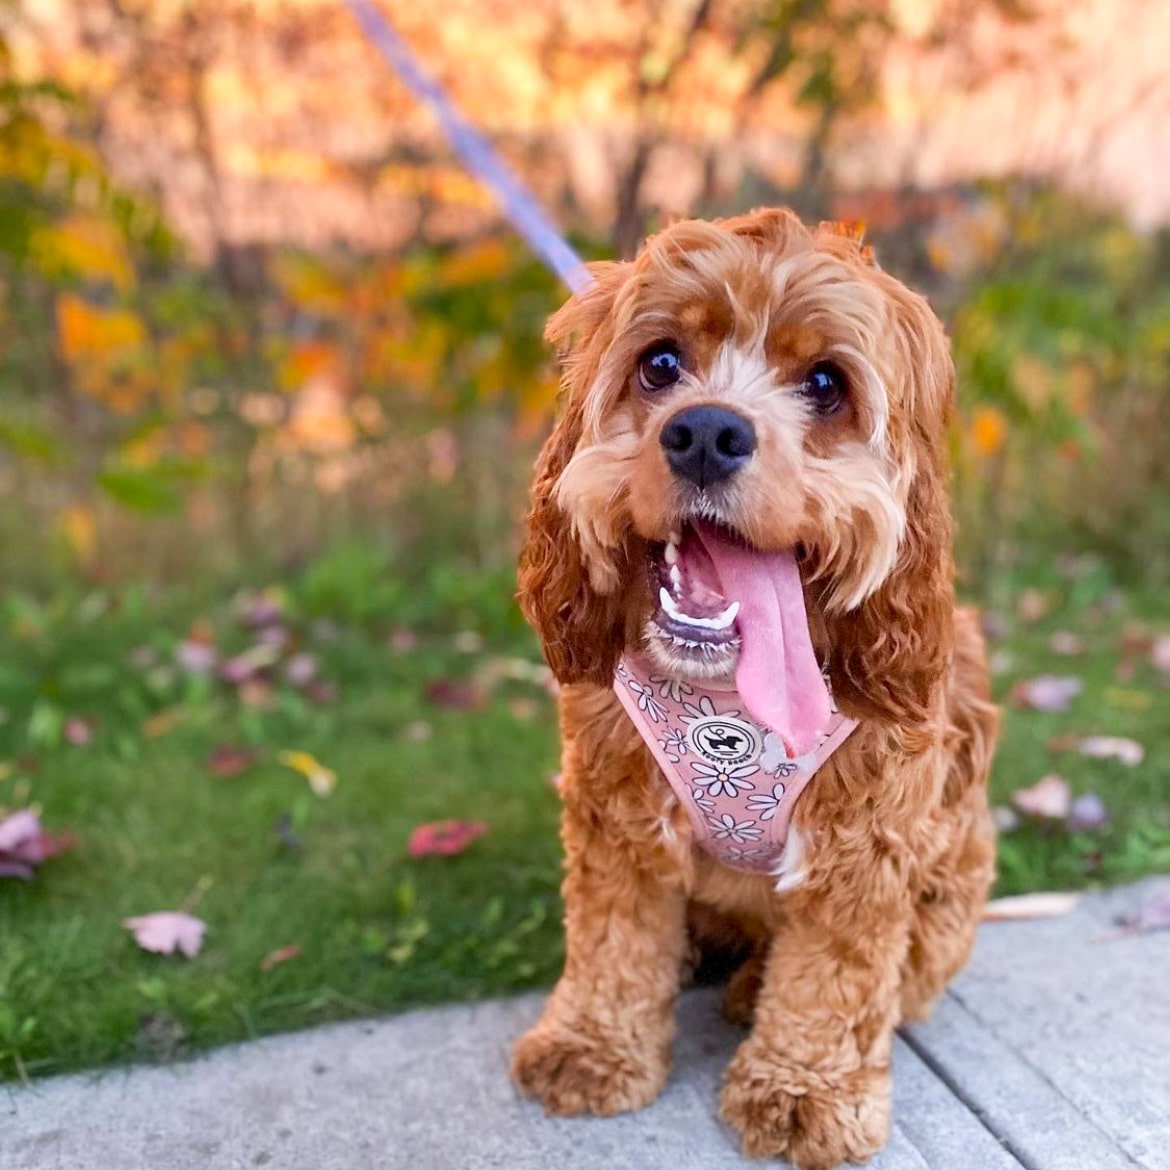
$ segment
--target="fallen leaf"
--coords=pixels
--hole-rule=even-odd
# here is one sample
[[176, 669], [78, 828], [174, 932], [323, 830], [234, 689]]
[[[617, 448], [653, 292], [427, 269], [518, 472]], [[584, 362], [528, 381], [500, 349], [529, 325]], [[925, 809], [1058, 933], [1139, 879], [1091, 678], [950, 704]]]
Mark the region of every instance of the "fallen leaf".
[[278, 755], [279, 763], [303, 775], [308, 781], [310, 787], [317, 796], [327, 797], [335, 790], [337, 783], [336, 773], [321, 763], [308, 752], [296, 750], [285, 750]]
[[986, 904], [983, 914], [983, 921], [1013, 921], [1059, 917], [1069, 914], [1078, 904], [1082, 896], [1075, 892], [1041, 892], [995, 899]]
[[411, 833], [407, 846], [409, 857], [416, 858], [433, 855], [450, 856], [461, 853], [475, 840], [489, 832], [489, 826], [484, 822], [471, 822], [452, 820], [445, 820], [418, 825]]
[[252, 679], [259, 673], [277, 662], [280, 656], [280, 651], [277, 647], [260, 642], [254, 645], [247, 650], [225, 661], [219, 669], [220, 678], [229, 684], [238, 686]]
[[21, 809], [0, 820], [0, 877], [13, 877], [28, 881], [34, 877], [36, 868], [46, 860], [74, 846], [77, 839], [70, 834], [54, 836], [44, 830], [36, 813], [28, 809]]
[[1015, 705], [1050, 712], [1066, 711], [1072, 702], [1082, 691], [1084, 686], [1082, 678], [1073, 676], [1041, 675], [1029, 680], [1018, 682], [1012, 690], [1012, 699]]
[[1043, 618], [1050, 611], [1052, 602], [1050, 597], [1045, 593], [1036, 589], [1025, 589], [1018, 597], [1016, 603], [1016, 612], [1019, 619], [1026, 623], [1033, 623]]
[[207, 927], [204, 921], [187, 913], [162, 911], [124, 919], [122, 925], [133, 933], [136, 941], [141, 948], [152, 953], [171, 954], [177, 950], [189, 958], [194, 958], [200, 952]]
[[404, 627], [400, 627], [393, 630], [388, 640], [388, 646], [397, 653], [405, 653], [414, 650], [418, 644], [418, 638], [414, 631]]
[[1110, 820], [1110, 815], [1101, 797], [1097, 793], [1090, 792], [1078, 797], [1072, 802], [1066, 824], [1069, 831], [1096, 831], [1106, 826]]
[[290, 657], [286, 663], [284, 670], [285, 676], [289, 683], [298, 688], [302, 688], [307, 686], [316, 679], [319, 671], [319, 662], [315, 655], [305, 652], [301, 652]]
[[481, 708], [485, 705], [487, 697], [483, 690], [467, 680], [451, 679], [438, 679], [426, 684], [425, 693], [430, 702], [440, 707], [456, 710], [468, 710]]
[[1141, 712], [1149, 710], [1153, 701], [1152, 697], [1148, 692], [1131, 688], [1115, 687], [1108, 687], [1104, 693], [1104, 701], [1110, 706], [1123, 710]]
[[1081, 739], [1078, 744], [1078, 750], [1084, 755], [1094, 758], [1114, 758], [1131, 767], [1140, 764], [1144, 758], [1144, 747], [1137, 741], [1129, 738], [1105, 736], [1092, 736]]
[[1031, 787], [1019, 789], [1012, 796], [1012, 803], [1020, 811], [1030, 816], [1047, 820], [1064, 820], [1068, 817], [1071, 807], [1071, 793], [1068, 782], [1063, 778], [1053, 773], [1044, 777]]
[[1143, 891], [1136, 916], [1131, 925], [1141, 932], [1170, 929], [1170, 881], [1162, 880], [1151, 884]]
[[209, 642], [189, 638], [176, 646], [174, 657], [176, 664], [188, 674], [205, 675], [212, 673], [216, 666], [218, 659], [216, 648]]
[[94, 737], [94, 727], [91, 721], [77, 717], [71, 717], [65, 721], [63, 729], [64, 739], [73, 746], [83, 747], [91, 744]]
[[1150, 651], [1150, 660], [1156, 670], [1165, 673], [1170, 673], [1170, 635], [1159, 635], [1154, 639]]
[[173, 707], [158, 712], [145, 720], [142, 726], [143, 735], [149, 738], [157, 738], [172, 730], [179, 720], [181, 713], [181, 708]]
[[214, 776], [221, 778], [234, 778], [253, 768], [260, 760], [261, 754], [258, 749], [221, 744], [214, 747], [207, 761], [207, 769]]
[[1049, 640], [1049, 647], [1054, 653], [1066, 656], [1078, 656], [1084, 653], [1085, 646], [1083, 638], [1074, 632], [1061, 630], [1053, 633]]
[[284, 596], [278, 588], [270, 587], [258, 593], [244, 596], [239, 603], [240, 618], [243, 623], [253, 628], [258, 628], [280, 622], [284, 615]]
[[997, 831], [1004, 834], [1013, 832], [1020, 826], [1021, 820], [1019, 814], [1012, 808], [1001, 805], [996, 805], [991, 808], [991, 812]]
[[301, 953], [301, 946], [292, 944], [275, 949], [267, 954], [260, 962], [259, 967], [261, 971], [266, 972], [282, 964], [299, 957]]
[[242, 706], [247, 709], [262, 711], [270, 710], [276, 704], [276, 692], [271, 683], [262, 678], [253, 678], [242, 683], [237, 690], [237, 696]]

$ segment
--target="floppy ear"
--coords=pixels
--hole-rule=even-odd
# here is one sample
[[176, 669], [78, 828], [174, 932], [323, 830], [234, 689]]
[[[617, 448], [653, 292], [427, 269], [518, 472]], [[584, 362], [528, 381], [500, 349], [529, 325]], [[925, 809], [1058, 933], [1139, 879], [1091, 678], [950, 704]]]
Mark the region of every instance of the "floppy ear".
[[[562, 414], [536, 462], [518, 576], [520, 609], [542, 639], [545, 656], [559, 683], [591, 682], [608, 687], [625, 642], [628, 615], [624, 590], [620, 585], [605, 593], [592, 581], [573, 525], [556, 499], [557, 486], [582, 437], [586, 398], [598, 374], [604, 345], [603, 333], [625, 265], [601, 264], [590, 266], [596, 282], [575, 296], [550, 319], [545, 337], [563, 345]], [[627, 548], [615, 550], [614, 578], [622, 582], [630, 582]]]
[[891, 389], [891, 441], [896, 456], [910, 475], [906, 508], [906, 525], [895, 568], [879, 588], [855, 610], [827, 617], [831, 676], [837, 697], [865, 713], [909, 726], [926, 722], [932, 715], [936, 689], [951, 665], [954, 644], [953, 527], [947, 490], [946, 429], [953, 401], [954, 370], [944, 329], [924, 300], [887, 277], [880, 277], [894, 317], [889, 339], [895, 350], [892, 370], [899, 372], [904, 384]]

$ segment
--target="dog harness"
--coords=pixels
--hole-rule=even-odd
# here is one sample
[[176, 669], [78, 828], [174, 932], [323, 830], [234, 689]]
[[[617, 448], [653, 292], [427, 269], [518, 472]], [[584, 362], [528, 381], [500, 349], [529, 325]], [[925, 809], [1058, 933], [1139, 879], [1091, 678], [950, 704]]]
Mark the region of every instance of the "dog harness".
[[817, 746], [804, 756], [790, 759], [780, 737], [750, 718], [734, 687], [724, 689], [665, 677], [641, 655], [626, 654], [616, 668], [614, 686], [619, 699], [691, 819], [696, 843], [727, 867], [754, 873], [776, 872], [782, 863], [794, 804], [817, 771], [858, 725], [856, 721], [841, 715], [833, 703], [830, 721], [818, 737]]

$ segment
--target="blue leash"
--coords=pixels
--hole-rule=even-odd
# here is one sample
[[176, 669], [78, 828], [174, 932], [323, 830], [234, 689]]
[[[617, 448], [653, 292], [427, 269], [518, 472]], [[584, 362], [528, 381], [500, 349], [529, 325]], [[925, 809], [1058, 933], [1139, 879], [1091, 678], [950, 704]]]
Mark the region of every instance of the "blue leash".
[[593, 279], [582, 261], [532, 194], [512, 172], [480, 131], [467, 121], [455, 107], [446, 93], [421, 67], [409, 47], [371, 0], [344, 0], [366, 36], [417, 99], [432, 110], [451, 146], [467, 168], [493, 191], [505, 215], [531, 246], [574, 293], [582, 291]]

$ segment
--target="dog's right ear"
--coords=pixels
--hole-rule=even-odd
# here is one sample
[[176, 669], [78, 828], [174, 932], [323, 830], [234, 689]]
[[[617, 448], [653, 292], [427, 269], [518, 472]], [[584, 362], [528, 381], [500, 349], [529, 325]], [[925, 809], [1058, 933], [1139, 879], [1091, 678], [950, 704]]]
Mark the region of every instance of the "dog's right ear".
[[[608, 688], [625, 642], [625, 597], [620, 588], [604, 591], [592, 583], [577, 533], [556, 498], [557, 484], [581, 442], [587, 396], [598, 375], [609, 332], [607, 327], [617, 290], [624, 281], [626, 264], [604, 263], [589, 266], [595, 281], [568, 301], [548, 322], [545, 338], [559, 345], [563, 373], [560, 418], [536, 461], [518, 577], [520, 607], [543, 641], [544, 654], [557, 680], [563, 684], [589, 681]], [[614, 564], [616, 578], [630, 580], [625, 566]], [[617, 550], [614, 557], [623, 558], [624, 550]]]

